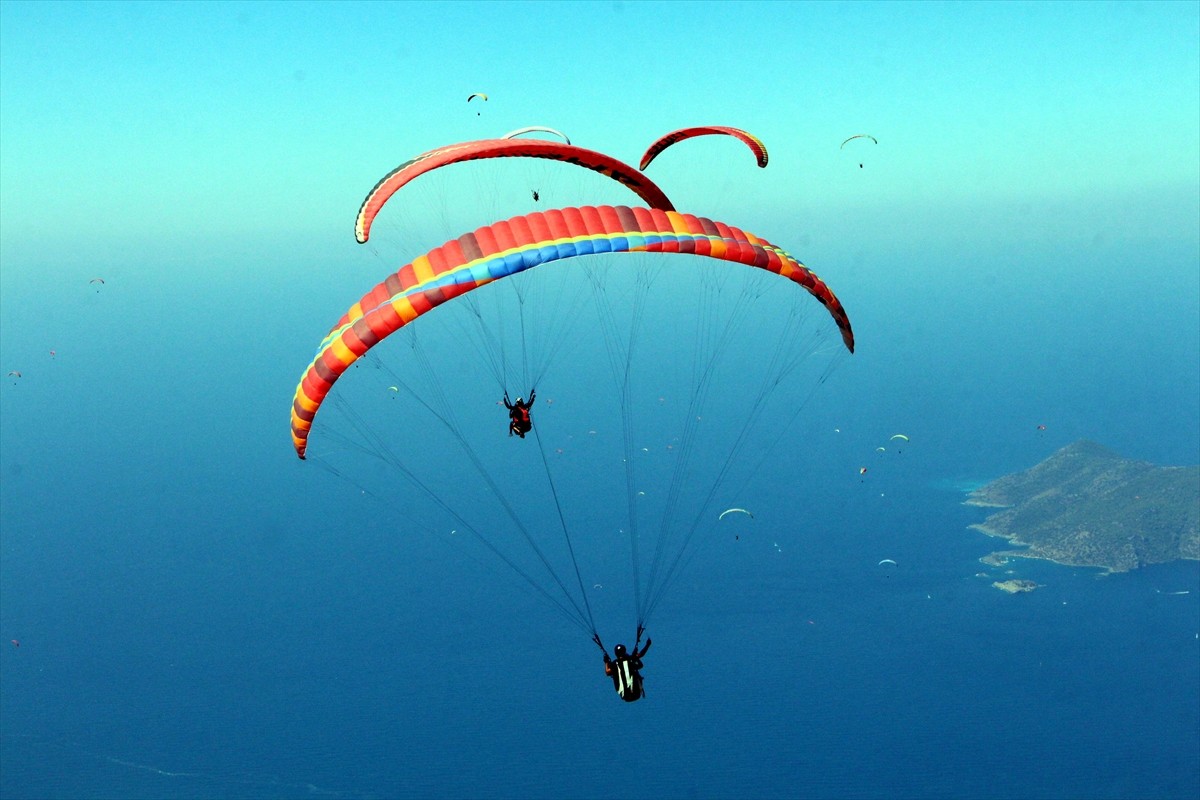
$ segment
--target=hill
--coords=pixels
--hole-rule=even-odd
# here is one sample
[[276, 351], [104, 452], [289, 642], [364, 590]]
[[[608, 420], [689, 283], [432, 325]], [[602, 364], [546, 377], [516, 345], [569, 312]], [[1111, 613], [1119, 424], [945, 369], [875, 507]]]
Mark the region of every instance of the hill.
[[998, 551], [983, 559], [989, 563], [1000, 563], [1011, 557], [1042, 558], [1069, 565], [1102, 567], [1115, 572], [1129, 571], [1145, 565], [1183, 559], [1200, 559], [1200, 466], [1167, 467], [1126, 459], [1094, 442], [1082, 440], [1061, 449], [1033, 468], [1001, 478], [970, 493], [967, 504], [1003, 508], [972, 527], [1027, 549]]

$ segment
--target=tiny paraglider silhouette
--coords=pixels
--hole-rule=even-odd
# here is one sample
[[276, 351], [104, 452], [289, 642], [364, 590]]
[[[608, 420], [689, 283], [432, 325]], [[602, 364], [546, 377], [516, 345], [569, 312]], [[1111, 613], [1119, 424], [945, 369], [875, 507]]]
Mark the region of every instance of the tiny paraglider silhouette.
[[16, 639], [12, 639], [11, 642], [14, 647], [18, 647], [20, 646], [20, 642]]
[[[488, 95], [481, 93], [474, 93], [468, 96], [467, 101], [469, 103], [475, 99], [478, 98], [484, 102], [488, 102]], [[481, 115], [477, 111], [477, 116]]]

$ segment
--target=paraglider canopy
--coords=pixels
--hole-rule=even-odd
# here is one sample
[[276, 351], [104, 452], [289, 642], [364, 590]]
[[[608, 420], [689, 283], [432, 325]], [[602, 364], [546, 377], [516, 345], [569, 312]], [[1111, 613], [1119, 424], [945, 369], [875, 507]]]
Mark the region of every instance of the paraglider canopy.
[[760, 168], [766, 168], [768, 161], [768, 155], [764, 144], [757, 137], [741, 129], [723, 126], [700, 126], [676, 130], [664, 135], [650, 145], [640, 161], [639, 169], [645, 171], [651, 162], [663, 151], [674, 144], [697, 136], [714, 135], [725, 135], [734, 137], [746, 144], [754, 155]]
[[539, 132], [551, 134], [560, 138], [567, 144], [571, 144], [570, 140], [567, 135], [555, 129], [542, 126], [528, 126], [511, 131], [500, 138], [505, 139], [511, 139], [529, 133], [535, 133]]
[[374, 218], [393, 194], [418, 177], [445, 166], [473, 160], [496, 158], [532, 158], [559, 161], [599, 173], [627, 187], [654, 209], [673, 210], [673, 204], [654, 182], [631, 166], [598, 152], [564, 143], [542, 140], [516, 139], [492, 139], [466, 142], [440, 147], [417, 156], [396, 167], [379, 181], [362, 202], [355, 222], [355, 236], [358, 243], [367, 243]]

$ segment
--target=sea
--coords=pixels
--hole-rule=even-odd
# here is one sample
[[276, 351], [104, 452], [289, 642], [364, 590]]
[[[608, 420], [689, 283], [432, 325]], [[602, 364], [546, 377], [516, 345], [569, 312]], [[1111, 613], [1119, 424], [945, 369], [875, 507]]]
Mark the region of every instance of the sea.
[[[500, 388], [483, 366], [491, 350], [438, 350], [473, 333], [396, 340], [390, 368], [365, 359], [334, 389], [348, 404], [314, 432], [308, 461], [297, 460], [286, 425], [294, 386], [326, 327], [349, 301], [300, 271], [276, 277], [304, 302], [288, 312], [244, 299], [237, 279], [198, 291], [187, 275], [148, 270], [58, 289], [54, 302], [9, 303], [3, 323], [5, 367], [21, 371], [0, 386], [0, 641], [0, 794], [5, 800], [75, 798], [1195, 798], [1200, 790], [1200, 561], [1177, 561], [1121, 574], [1026, 559], [988, 567], [979, 558], [1009, 545], [971, 529], [989, 510], [963, 504], [969, 489], [1037, 463], [1078, 438], [1092, 438], [1130, 457], [1187, 464], [1194, 444], [1194, 397], [1170, 390], [1169, 369], [1138, 383], [1109, 361], [1109, 392], [1090, 408], [1096, 375], [1013, 359], [980, 366], [994, 339], [959, 319], [913, 326], [905, 297], [862, 295], [851, 308], [860, 346], [771, 403], [748, 429], [722, 424], [752, 410], [763, 385], [742, 379], [754, 364], [738, 340], [702, 403], [657, 388], [660, 375], [696, 376], [675, 357], [677, 339], [719, 351], [721, 341], [659, 331], [638, 341], [654, 355], [634, 370], [638, 412], [623, 423], [620, 365], [632, 361], [621, 334], [585, 345], [575, 336], [540, 383], [533, 415], [537, 437], [508, 439]], [[589, 623], [607, 648], [636, 639], [636, 595], [652, 583], [655, 525], [629, 530], [626, 503], [656, 503], [688, 438], [718, 444], [693, 448], [672, 518], [703, 512], [677, 569], [646, 622], [645, 699], [625, 704], [614, 693]], [[511, 567], [485, 544], [519, 516], [565, 585], [561, 593], [519, 537], [503, 543]], [[1149, 411], [1122, 400], [1161, 388], [1174, 402], [1157, 437], [1145, 435]], [[386, 437], [356, 448], [354, 418], [391, 420]], [[680, 411], [692, 434], [657, 425], [662, 407]], [[575, 533], [576, 573], [560, 532], [556, 503]], [[455, 441], [461, 433], [494, 478], [485, 482]], [[1011, 595], [991, 585], [1010, 578], [1036, 582], [1036, 591]], [[427, 465], [421, 491], [396, 465]], [[420, 344], [428, 365], [414, 372], [403, 365]], [[499, 370], [514, 395], [534, 387]], [[160, 330], [130, 351], [130, 331]], [[587, 604], [582, 614], [564, 610], [564, 594]], [[617, 286], [613, 308], [637, 308]]]

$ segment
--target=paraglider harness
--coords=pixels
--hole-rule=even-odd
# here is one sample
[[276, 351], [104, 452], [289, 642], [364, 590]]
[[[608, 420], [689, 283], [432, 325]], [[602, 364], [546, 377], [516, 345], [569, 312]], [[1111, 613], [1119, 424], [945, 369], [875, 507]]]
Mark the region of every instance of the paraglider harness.
[[514, 404], [510, 402], [506, 389], [504, 395], [504, 404], [510, 415], [509, 437], [515, 434], [522, 438], [532, 429], [531, 417], [529, 410], [536, 398], [536, 388], [530, 392], [529, 402], [525, 402], [520, 399]]
[[643, 666], [642, 659], [650, 648], [652, 640], [648, 638], [645, 646], [639, 649], [643, 629], [639, 626], [638, 635], [633, 649], [626, 655], [623, 645], [618, 645], [615, 650], [616, 659], [612, 659], [596, 634], [593, 638], [604, 654], [605, 674], [612, 678], [615, 690], [625, 702], [634, 702], [646, 696], [640, 670]]

